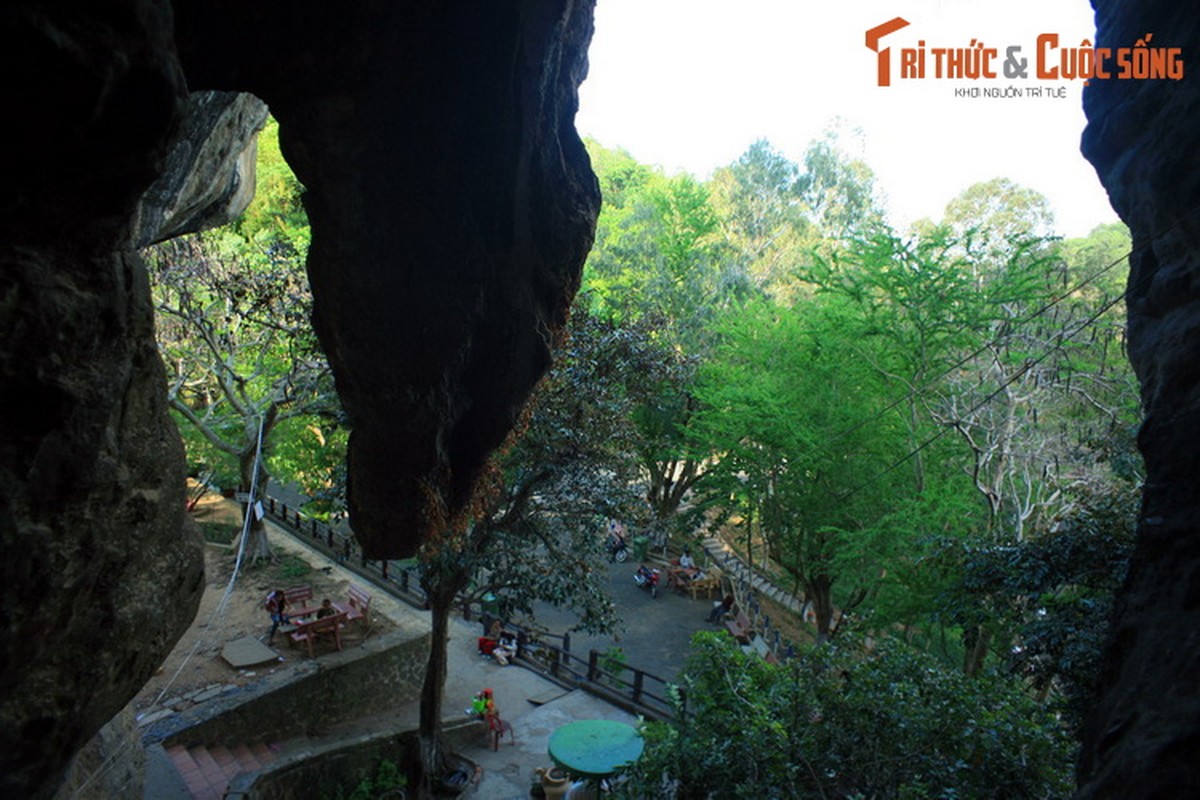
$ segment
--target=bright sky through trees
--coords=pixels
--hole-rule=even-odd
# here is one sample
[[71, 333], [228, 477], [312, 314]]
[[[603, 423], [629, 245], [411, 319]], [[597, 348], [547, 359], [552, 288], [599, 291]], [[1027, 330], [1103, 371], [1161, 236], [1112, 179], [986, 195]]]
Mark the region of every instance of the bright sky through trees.
[[[578, 129], [609, 147], [624, 147], [640, 160], [706, 177], [714, 168], [735, 160], [756, 139], [765, 137], [793, 161], [836, 119], [841, 119], [843, 146], [875, 171], [894, 225], [902, 229], [917, 218], [941, 219], [946, 203], [973, 183], [1005, 176], [1050, 198], [1060, 235], [1082, 236], [1099, 223], [1116, 220], [1092, 168], [1079, 153], [1079, 138], [1086, 121], [1081, 108], [1081, 81], [1035, 79], [1034, 68], [1039, 33], [1060, 34], [1060, 52], [1095, 36], [1088, 0], [862, 0], [822, 3], [794, 0], [598, 0], [588, 80], [582, 85]], [[877, 56], [865, 46], [865, 31], [899, 16], [911, 23], [882, 42], [892, 47], [892, 75], [898, 74], [900, 48], [969, 48], [973, 39], [998, 50], [997, 78], [976, 80], [894, 79], [890, 88], [877, 86]], [[1019, 46], [1029, 65], [1028, 78], [1007, 79], [1000, 68], [1008, 46]], [[988, 98], [983, 89], [1022, 89], [1021, 97]], [[961, 88], [979, 90], [979, 97], [955, 96]], [[1156, 40], [1169, 40], [1170, 31], [1159, 31]], [[1064, 98], [1049, 94], [1065, 88]]]

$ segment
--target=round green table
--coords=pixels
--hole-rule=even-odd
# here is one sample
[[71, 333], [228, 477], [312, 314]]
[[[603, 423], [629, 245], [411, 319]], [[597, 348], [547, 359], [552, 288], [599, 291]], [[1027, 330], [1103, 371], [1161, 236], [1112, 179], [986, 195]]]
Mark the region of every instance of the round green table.
[[625, 723], [608, 720], [582, 720], [565, 724], [554, 732], [549, 741], [548, 751], [551, 758], [557, 765], [568, 772], [594, 780], [598, 786], [601, 779], [609, 777], [637, 760], [643, 751], [644, 743], [640, 733], [633, 727]]

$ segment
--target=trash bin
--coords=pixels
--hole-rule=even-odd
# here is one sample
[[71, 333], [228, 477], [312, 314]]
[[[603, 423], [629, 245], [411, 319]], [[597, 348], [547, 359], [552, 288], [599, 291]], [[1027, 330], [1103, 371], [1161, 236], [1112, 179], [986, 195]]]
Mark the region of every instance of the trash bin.
[[639, 561], [644, 561], [647, 559], [650, 542], [649, 536], [639, 535], [632, 538], [632, 548], [635, 559]]

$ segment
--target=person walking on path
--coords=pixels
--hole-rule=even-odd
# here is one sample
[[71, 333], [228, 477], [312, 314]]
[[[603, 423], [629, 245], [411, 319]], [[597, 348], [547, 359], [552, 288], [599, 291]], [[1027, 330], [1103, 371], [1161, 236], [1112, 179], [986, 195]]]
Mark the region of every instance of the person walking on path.
[[267, 596], [265, 605], [271, 617], [272, 625], [268, 639], [268, 645], [272, 642], [278, 627], [289, 622], [286, 611], [288, 603], [284, 590], [276, 589]]

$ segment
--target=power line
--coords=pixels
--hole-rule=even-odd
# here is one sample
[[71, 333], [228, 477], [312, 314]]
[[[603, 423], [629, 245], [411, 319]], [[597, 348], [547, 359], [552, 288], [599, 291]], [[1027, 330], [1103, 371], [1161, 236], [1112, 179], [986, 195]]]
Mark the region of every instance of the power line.
[[[866, 419], [831, 437], [830, 441], [835, 442], [877, 422], [897, 407], [918, 397], [935, 386], [942, 380], [960, 368], [971, 362], [983, 353], [999, 344], [1001, 338], [997, 337], [986, 342], [919, 386], [913, 388]], [[1133, 255], [1136, 250], [1132, 248], [1125, 254], [1088, 276], [1074, 287], [1060, 294], [1025, 318], [1017, 320], [1013, 324], [1024, 325], [1029, 323], [1046, 313], [1067, 298], [1083, 289]], [[1118, 296], [1117, 301], [1124, 297], [1126, 292]]]
[[[837, 498], [838, 502], [844, 501], [899, 467], [906, 463], [947, 434], [952, 429], [946, 426], [876, 474], [869, 480], [863, 482], [847, 491]], [[970, 415], [983, 408], [1011, 385], [1058, 350], [1058, 345], [1047, 349], [1035, 359], [1026, 359], [1021, 367], [1005, 380], [994, 390], [960, 416]], [[1105, 313], [1124, 299], [1127, 292], [1122, 293], [1106, 303], [1069, 333], [1059, 338], [1058, 344], [1073, 337], [1091, 325]]]

